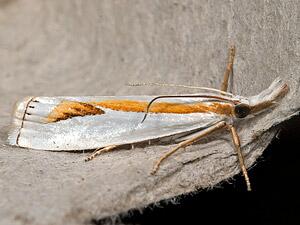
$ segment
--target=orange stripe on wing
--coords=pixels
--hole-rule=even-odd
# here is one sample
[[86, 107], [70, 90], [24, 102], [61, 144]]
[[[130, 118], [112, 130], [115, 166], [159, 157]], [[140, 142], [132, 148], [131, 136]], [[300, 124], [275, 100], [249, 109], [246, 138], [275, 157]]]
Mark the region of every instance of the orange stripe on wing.
[[47, 122], [56, 122], [62, 120], [66, 120], [66, 119], [78, 116], [94, 115], [98, 115], [106, 113], [102, 110], [103, 109], [98, 108], [91, 104], [81, 102], [71, 101], [62, 101], [60, 104], [55, 107], [53, 111], [49, 114], [47, 118]]
[[[100, 115], [106, 112], [98, 107], [107, 108], [113, 110], [127, 112], [145, 112], [148, 105], [148, 102], [129, 100], [106, 100], [99, 102], [90, 102], [88, 103], [72, 101], [63, 101], [53, 109], [53, 111], [49, 114], [47, 118], [47, 122], [56, 122], [61, 120], [65, 120], [70, 118], [79, 116], [96, 115]], [[158, 103], [153, 103], [148, 111], [151, 113], [171, 113], [178, 114], [201, 113], [210, 113], [208, 112], [224, 115], [233, 116], [233, 106], [228, 103], [213, 102], [189, 103], [191, 104], [184, 103], [180, 103], [160, 102]]]
[[[190, 103], [192, 104], [182, 103], [158, 102], [160, 103], [153, 103], [148, 111], [151, 113], [175, 113], [179, 114], [198, 113], [205, 113], [210, 112], [218, 114], [229, 115], [227, 116], [233, 115], [233, 106], [228, 103], [212, 102]], [[129, 100], [106, 100], [99, 102], [93, 102], [89, 104], [91, 104], [99, 106], [104, 108], [108, 108], [113, 110], [129, 112], [145, 112], [148, 105], [148, 102]]]

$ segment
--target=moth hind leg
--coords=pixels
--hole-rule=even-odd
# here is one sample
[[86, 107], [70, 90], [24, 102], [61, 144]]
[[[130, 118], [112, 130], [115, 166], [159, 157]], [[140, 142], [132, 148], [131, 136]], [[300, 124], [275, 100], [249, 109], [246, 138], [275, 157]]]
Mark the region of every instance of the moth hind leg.
[[97, 156], [105, 152], [108, 152], [114, 150], [119, 146], [117, 145], [111, 145], [106, 147], [98, 149], [97, 149], [90, 155], [86, 158], [85, 159], [86, 163], [88, 161], [90, 161], [96, 157]]
[[229, 81], [230, 75], [233, 75], [233, 66], [234, 60], [236, 49], [234, 45], [232, 45], [229, 50], [229, 56], [228, 61], [224, 75], [220, 90], [223, 91], [227, 91], [228, 87], [228, 83]]
[[172, 149], [168, 152], [161, 156], [154, 165], [152, 170], [151, 173], [153, 175], [156, 173], [160, 166], [162, 162], [177, 151], [182, 148], [184, 148], [190, 145], [204, 137], [212, 133], [217, 130], [219, 130], [227, 126], [225, 121], [221, 121], [203, 130], [199, 131], [197, 135], [192, 135], [194, 136], [190, 138], [179, 143], [176, 147]]

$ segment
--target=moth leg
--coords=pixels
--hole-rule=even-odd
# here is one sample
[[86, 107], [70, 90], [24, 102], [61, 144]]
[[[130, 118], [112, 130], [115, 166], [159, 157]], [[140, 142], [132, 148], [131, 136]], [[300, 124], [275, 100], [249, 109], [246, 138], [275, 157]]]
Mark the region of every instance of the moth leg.
[[220, 90], [223, 91], [227, 91], [228, 87], [229, 76], [232, 74], [233, 74], [233, 66], [235, 54], [236, 48], [235, 50], [235, 46], [231, 46], [229, 50], [229, 57], [226, 69], [224, 75], [223, 82], [222, 82]]
[[111, 145], [106, 147], [98, 149], [97, 149], [89, 156], [85, 159], [86, 162], [91, 160], [95, 158], [97, 156], [105, 152], [108, 152], [116, 148], [119, 145]]
[[241, 147], [240, 140], [235, 127], [231, 125], [228, 125], [228, 127], [231, 133], [232, 138], [238, 158], [240, 166], [241, 169], [247, 186], [247, 190], [250, 191], [251, 191], [251, 185], [247, 170], [244, 161], [244, 157], [241, 151]]
[[181, 148], [184, 148], [192, 144], [205, 136], [206, 136], [216, 131], [226, 127], [230, 130], [234, 146], [237, 153], [238, 158], [240, 166], [247, 186], [247, 190], [251, 192], [251, 185], [247, 170], [244, 161], [244, 157], [241, 151], [241, 147], [240, 140], [235, 127], [232, 125], [228, 125], [225, 121], [221, 121], [204, 130], [200, 131], [198, 135], [194, 136], [191, 138], [181, 142], [174, 148], [170, 151], [163, 155], [155, 164], [151, 173], [152, 175], [156, 173], [159, 168], [160, 164], [166, 159], [174, 153]]
[[203, 137], [208, 135], [215, 131], [223, 128], [227, 126], [226, 122], [225, 121], [221, 121], [209, 127], [204, 130], [199, 131], [199, 134], [191, 138], [181, 142], [174, 148], [165, 154], [155, 163], [151, 173], [152, 175], [156, 173], [159, 168], [159, 167], [163, 161], [173, 154], [181, 148], [184, 148], [192, 144], [197, 141]]

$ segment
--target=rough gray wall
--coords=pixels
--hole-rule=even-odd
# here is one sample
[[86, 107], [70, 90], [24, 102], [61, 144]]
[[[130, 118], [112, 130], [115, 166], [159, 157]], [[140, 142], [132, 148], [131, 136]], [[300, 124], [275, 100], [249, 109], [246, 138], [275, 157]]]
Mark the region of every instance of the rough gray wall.
[[[129, 82], [147, 82], [156, 81], [214, 87], [219, 88], [226, 63], [228, 46], [233, 43], [237, 46], [233, 92], [242, 95], [255, 94], [267, 87], [279, 75], [289, 83], [291, 91], [278, 107], [269, 114], [241, 125], [239, 129], [248, 166], [252, 166], [277, 131], [274, 125], [289, 118], [300, 109], [299, 81], [300, 43], [299, 10], [300, 2], [296, 0], [276, 1], [219, 0], [211, 1], [174, 1], [113, 1], [53, 0], [49, 1], [27, 0], [0, 0], [0, 192], [0, 224], [83, 224], [94, 218], [100, 218], [118, 213], [134, 207], [141, 207], [155, 201], [204, 188], [212, 187], [240, 172], [229, 137], [226, 133], [209, 143], [193, 146], [175, 155], [163, 165], [157, 176], [148, 175], [153, 163], [160, 155], [169, 150], [171, 146], [149, 146], [106, 154], [89, 163], [84, 163], [83, 158], [88, 154], [46, 152], [10, 147], [5, 143], [13, 104], [17, 99], [29, 95], [39, 96], [68, 95], [111, 95], [184, 93], [192, 90], [153, 87], [141, 88], [131, 88], [124, 85]], [[253, 134], [264, 132], [253, 140]]]

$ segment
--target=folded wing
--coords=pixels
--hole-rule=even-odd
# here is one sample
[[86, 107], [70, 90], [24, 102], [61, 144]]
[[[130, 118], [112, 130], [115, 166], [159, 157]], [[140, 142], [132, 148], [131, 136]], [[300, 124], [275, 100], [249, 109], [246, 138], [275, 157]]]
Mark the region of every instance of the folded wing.
[[[133, 105], [132, 101], [139, 102], [149, 102], [154, 96], [126, 96], [124, 97], [43, 97], [27, 98], [18, 103], [14, 113], [13, 124], [10, 131], [8, 140], [11, 145], [16, 145], [22, 147], [44, 150], [75, 150], [94, 149], [111, 145], [119, 145], [139, 142], [169, 136], [194, 130], [204, 128], [222, 119], [222, 116], [209, 112], [179, 113], [170, 113], [166, 112], [161, 113], [153, 111], [142, 124], [140, 123], [144, 115], [144, 110], [140, 110], [139, 105]], [[195, 99], [177, 99], [169, 101], [173, 108], [177, 110], [174, 104], [179, 104], [195, 102]], [[107, 107], [107, 102], [114, 102], [114, 107]], [[126, 110], [121, 110], [124, 105], [124, 101], [127, 101]], [[118, 101], [120, 105], [116, 105]]]

